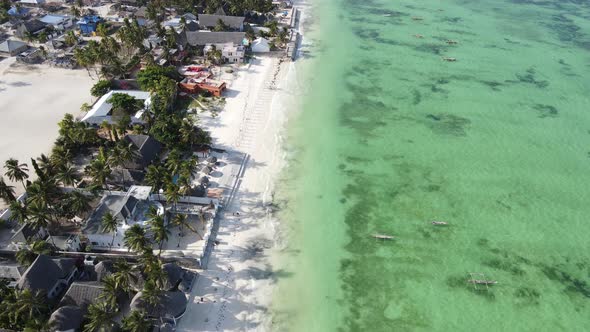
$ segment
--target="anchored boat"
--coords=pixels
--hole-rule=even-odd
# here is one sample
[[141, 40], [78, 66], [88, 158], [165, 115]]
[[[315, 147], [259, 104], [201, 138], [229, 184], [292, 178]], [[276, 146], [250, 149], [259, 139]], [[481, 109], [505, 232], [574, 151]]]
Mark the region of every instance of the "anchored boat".
[[392, 240], [396, 238], [393, 236], [381, 234], [372, 234], [371, 236], [374, 238], [382, 240]]
[[431, 224], [433, 225], [440, 226], [444, 225], [448, 225], [448, 223], [443, 221], [432, 221]]

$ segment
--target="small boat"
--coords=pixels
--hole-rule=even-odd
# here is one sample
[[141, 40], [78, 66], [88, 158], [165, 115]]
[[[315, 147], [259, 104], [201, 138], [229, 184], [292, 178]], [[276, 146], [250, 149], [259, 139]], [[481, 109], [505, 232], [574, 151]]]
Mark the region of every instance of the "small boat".
[[448, 225], [448, 223], [443, 221], [432, 221], [431, 224], [433, 225], [440, 226], [444, 225]]
[[388, 13], [387, 14], [383, 14], [384, 17], [391, 17], [392, 15]]
[[396, 238], [393, 236], [381, 234], [372, 234], [371, 236], [374, 238], [384, 240], [392, 240]]
[[422, 21], [424, 19], [422, 17], [418, 17], [414, 16], [413, 18], [412, 16], [412, 20], [418, 21]]
[[414, 36], [414, 37], [422, 39], [420, 38], [424, 38], [424, 36], [420, 34], [416, 34], [412, 36]]
[[497, 284], [497, 281], [493, 280], [479, 279], [469, 279], [468, 282], [473, 284], [480, 285], [490, 285]]
[[446, 43], [450, 45], [453, 45], [458, 44], [458, 41], [454, 40], [446, 40]]
[[452, 57], [443, 57], [442, 59], [443, 61], [452, 62], [456, 62], [457, 60], [456, 58]]

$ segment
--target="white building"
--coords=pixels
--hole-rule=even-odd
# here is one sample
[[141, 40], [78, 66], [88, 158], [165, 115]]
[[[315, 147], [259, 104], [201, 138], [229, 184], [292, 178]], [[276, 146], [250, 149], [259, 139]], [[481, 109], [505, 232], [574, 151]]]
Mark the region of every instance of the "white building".
[[116, 123], [118, 119], [112, 117], [112, 105], [107, 101], [116, 93], [127, 94], [140, 100], [144, 100], [144, 108], [132, 116], [131, 117], [131, 124], [143, 124], [144, 122], [141, 118], [144, 112], [149, 109], [149, 105], [151, 104], [150, 93], [145, 91], [131, 90], [112, 90], [100, 98], [92, 107], [90, 111], [80, 120], [92, 125], [99, 126], [104, 120], [112, 124]]
[[266, 53], [270, 51], [270, 46], [268, 40], [264, 38], [258, 38], [252, 42], [251, 47], [253, 53]]
[[63, 31], [72, 27], [73, 25], [73, 20], [70, 16], [66, 15], [61, 15], [49, 14], [40, 19], [40, 21], [45, 23], [54, 27], [55, 30]]
[[210, 44], [206, 45], [204, 49], [204, 53], [206, 54], [212, 50], [214, 45], [216, 49], [221, 50], [222, 59], [226, 62], [231, 63], [242, 63], [244, 60], [245, 51], [245, 47], [241, 45], [237, 45], [233, 43], [227, 43], [223, 44]]
[[[94, 249], [128, 250], [124, 243], [124, 232], [133, 225], [138, 224], [142, 227], [148, 227], [149, 218], [147, 215], [151, 207], [155, 207], [159, 215], [163, 215], [164, 211], [162, 204], [156, 201], [150, 200], [151, 187], [147, 186], [131, 186], [127, 192], [113, 191], [103, 197], [100, 203], [88, 219], [82, 231], [82, 234]], [[109, 213], [118, 220], [119, 224], [116, 232], [104, 232], [102, 225], [102, 217]]]

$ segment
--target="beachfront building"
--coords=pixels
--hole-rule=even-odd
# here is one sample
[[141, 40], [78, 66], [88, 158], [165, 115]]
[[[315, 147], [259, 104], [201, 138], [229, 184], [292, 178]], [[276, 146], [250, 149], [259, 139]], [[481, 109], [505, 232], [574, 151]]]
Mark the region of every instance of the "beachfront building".
[[152, 137], [148, 135], [141, 135], [129, 134], [124, 137], [125, 142], [132, 144], [136, 148], [137, 152], [137, 156], [124, 164], [124, 167], [128, 169], [143, 170], [155, 161], [158, 157], [162, 150], [162, 144]]
[[247, 42], [244, 32], [221, 32], [199, 31], [189, 31], [185, 29], [186, 38], [186, 42], [192, 46], [198, 46], [215, 45], [218, 49], [222, 49], [224, 45], [230, 43], [236, 45], [243, 45]]
[[62, 15], [50, 14], [41, 18], [40, 21], [48, 25], [53, 27], [54, 29], [59, 31], [63, 31], [72, 27], [73, 25], [73, 18], [67, 15]]
[[257, 38], [257, 39], [253, 41], [251, 45], [251, 49], [253, 53], [265, 53], [270, 52], [270, 45], [267, 39], [263, 38]]
[[164, 291], [159, 296], [158, 303], [155, 305], [148, 302], [144, 299], [143, 292], [138, 292], [133, 298], [130, 304], [130, 309], [132, 310], [144, 311], [148, 317], [160, 321], [171, 320], [175, 326], [177, 321], [177, 320], [181, 318], [185, 313], [188, 302], [187, 297], [183, 292], [175, 291]]
[[59, 308], [52, 313], [48, 322], [52, 327], [52, 331], [78, 331], [82, 328], [84, 317], [87, 312], [88, 306], [96, 301], [104, 292], [104, 286], [98, 281], [91, 281], [83, 282], [75, 281], [69, 288], [58, 305]]
[[46, 1], [44, 0], [20, 0], [19, 3], [24, 6], [34, 7], [38, 7], [44, 5]]
[[27, 50], [29, 45], [24, 42], [19, 41], [10, 39], [8, 39], [1, 43], [0, 44], [0, 53], [5, 54], [3, 55], [13, 56], [17, 55]]
[[22, 266], [16, 262], [7, 261], [0, 262], [0, 282], [6, 282], [8, 287], [14, 288], [17, 282], [22, 276], [26, 270], [26, 267]]
[[228, 31], [243, 31], [244, 27], [244, 17], [234, 16], [216, 15], [204, 14], [198, 14], [198, 21], [199, 25], [203, 28], [211, 29], [215, 29], [221, 21]]
[[144, 108], [140, 110], [135, 114], [131, 116], [131, 124], [143, 124], [142, 116], [144, 112], [148, 110], [151, 103], [150, 93], [145, 91], [129, 90], [111, 90], [100, 98], [92, 107], [90, 111], [82, 118], [82, 121], [95, 126], [99, 126], [104, 120], [112, 124], [117, 122], [117, 116], [113, 116], [113, 107], [108, 101], [112, 96], [113, 94], [118, 93], [127, 94], [140, 100], [144, 100]]
[[92, 15], [88, 15], [84, 16], [76, 23], [82, 34], [91, 34], [95, 32], [98, 26], [98, 24], [103, 22], [103, 20], [100, 16]]
[[47, 26], [47, 24], [37, 19], [32, 19], [21, 23], [17, 25], [15, 33], [16, 36], [22, 39], [27, 38], [30, 34], [35, 36], [45, 31]]
[[208, 44], [204, 47], [203, 51], [205, 55], [214, 50], [215, 49], [221, 51], [221, 57], [223, 62], [230, 63], [240, 63], [244, 62], [245, 48], [243, 45], [231, 43], [226, 43], [224, 44], [218, 44], [214, 45], [212, 44]]
[[[148, 214], [150, 207], [154, 207], [160, 216], [164, 213], [164, 209], [161, 203], [150, 199], [151, 187], [147, 186], [131, 186], [127, 192], [115, 191], [108, 192], [101, 200], [97, 207], [86, 221], [82, 231], [82, 235], [93, 248], [115, 250], [127, 250], [124, 241], [124, 232], [133, 225], [137, 224], [147, 229], [149, 219]], [[104, 232], [102, 225], [102, 219], [108, 212], [119, 221], [119, 227], [115, 233], [110, 232], [108, 233]]]
[[41, 254], [35, 260], [18, 281], [16, 286], [20, 290], [28, 289], [34, 292], [40, 291], [46, 294], [47, 298], [51, 299], [55, 298], [72, 283], [78, 274], [78, 270], [76, 264], [76, 260], [72, 258], [57, 258], [51, 257]]
[[205, 77], [187, 77], [179, 83], [180, 90], [186, 93], [192, 94], [196, 94], [200, 92], [206, 91], [217, 97], [220, 97], [226, 88], [225, 82], [209, 79]]

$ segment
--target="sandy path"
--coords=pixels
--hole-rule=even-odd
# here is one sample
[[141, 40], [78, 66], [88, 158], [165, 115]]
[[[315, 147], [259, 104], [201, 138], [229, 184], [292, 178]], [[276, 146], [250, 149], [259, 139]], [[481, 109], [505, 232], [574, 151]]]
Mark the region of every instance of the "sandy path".
[[[0, 61], [0, 128], [3, 137], [0, 141], [0, 162], [2, 167], [6, 159], [13, 157], [30, 165], [30, 158], [49, 152], [55, 139], [58, 135], [58, 123], [66, 113], [79, 114], [81, 105], [85, 102], [91, 102], [90, 89], [94, 83], [84, 70], [74, 70], [55, 68], [44, 65], [26, 65], [15, 63], [15, 57]], [[22, 192], [21, 185], [15, 184], [17, 192]]]
[[[203, 271], [193, 288], [189, 307], [178, 327], [178, 331], [220, 331], [267, 330], [270, 322], [267, 310], [270, 300], [275, 277], [266, 256], [273, 243], [274, 231], [269, 207], [272, 181], [282, 164], [279, 154], [280, 133], [284, 120], [284, 113], [280, 105], [280, 91], [274, 82], [279, 83], [289, 67], [288, 63], [279, 64], [279, 58], [263, 58], [254, 60], [248, 69], [242, 69], [231, 85], [225, 109], [217, 119], [202, 119], [203, 124], [212, 128], [216, 145], [250, 155], [237, 194], [225, 211], [225, 216], [221, 221], [217, 238], [220, 242], [211, 255], [207, 270]], [[239, 210], [240, 216], [232, 215]]]

